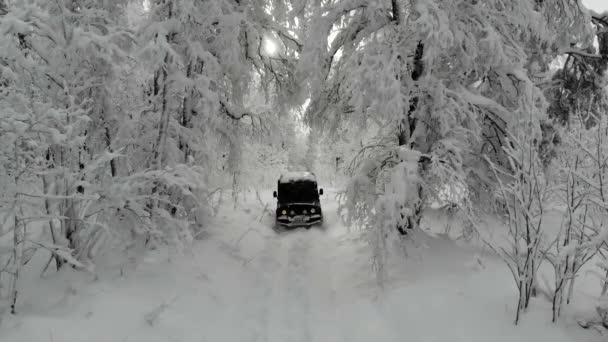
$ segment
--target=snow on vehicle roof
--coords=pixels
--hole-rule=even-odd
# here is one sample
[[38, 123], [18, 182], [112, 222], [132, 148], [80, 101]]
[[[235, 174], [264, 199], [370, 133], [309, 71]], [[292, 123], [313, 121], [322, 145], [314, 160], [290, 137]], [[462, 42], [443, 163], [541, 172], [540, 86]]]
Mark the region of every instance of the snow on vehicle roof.
[[316, 179], [313, 173], [309, 172], [286, 172], [280, 176], [279, 181], [281, 183], [285, 183], [303, 181], [307, 181], [316, 182]]

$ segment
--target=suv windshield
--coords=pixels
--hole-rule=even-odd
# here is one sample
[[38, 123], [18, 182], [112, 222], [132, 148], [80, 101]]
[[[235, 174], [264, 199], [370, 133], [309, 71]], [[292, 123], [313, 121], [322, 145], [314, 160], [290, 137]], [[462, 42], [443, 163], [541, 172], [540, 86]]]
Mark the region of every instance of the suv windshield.
[[279, 183], [278, 186], [278, 198], [280, 203], [313, 203], [318, 201], [318, 197], [317, 186], [315, 182], [305, 181], [297, 181], [299, 182]]

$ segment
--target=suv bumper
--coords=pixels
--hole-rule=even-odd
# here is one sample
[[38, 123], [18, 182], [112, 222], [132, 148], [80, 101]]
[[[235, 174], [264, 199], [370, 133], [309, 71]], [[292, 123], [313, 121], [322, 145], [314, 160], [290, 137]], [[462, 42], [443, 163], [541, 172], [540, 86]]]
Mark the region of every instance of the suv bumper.
[[322, 215], [305, 215], [290, 217], [285, 215], [277, 217], [276, 221], [279, 225], [287, 227], [308, 226], [313, 226], [311, 225], [322, 223], [323, 219]]

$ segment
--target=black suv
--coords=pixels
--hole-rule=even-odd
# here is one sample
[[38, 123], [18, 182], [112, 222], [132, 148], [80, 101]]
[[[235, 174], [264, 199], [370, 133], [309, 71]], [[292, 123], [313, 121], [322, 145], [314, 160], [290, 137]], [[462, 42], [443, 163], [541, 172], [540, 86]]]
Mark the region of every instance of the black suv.
[[322, 224], [323, 219], [319, 196], [323, 194], [323, 189], [317, 190], [317, 182], [314, 174], [310, 172], [290, 172], [281, 175], [278, 181], [278, 191], [273, 191], [273, 196], [277, 198], [276, 223], [282, 226], [289, 227], [304, 226], [309, 227], [316, 224]]

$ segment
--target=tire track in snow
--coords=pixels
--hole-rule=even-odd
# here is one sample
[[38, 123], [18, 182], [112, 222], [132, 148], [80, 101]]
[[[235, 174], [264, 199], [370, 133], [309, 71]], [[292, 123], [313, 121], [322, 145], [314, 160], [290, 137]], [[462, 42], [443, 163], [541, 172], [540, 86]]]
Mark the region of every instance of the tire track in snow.
[[274, 291], [272, 298], [268, 303], [272, 308], [271, 314], [269, 318], [268, 327], [270, 342], [312, 342], [310, 319], [311, 314], [310, 307], [310, 295], [307, 282], [310, 272], [310, 254], [311, 242], [307, 232], [294, 231], [285, 236], [281, 241], [285, 246], [284, 252], [279, 256], [283, 263], [282, 269], [277, 276], [273, 285]]
[[290, 330], [293, 334], [291, 341], [311, 342], [311, 324], [310, 291], [307, 280], [310, 278], [311, 268], [311, 259], [310, 253], [311, 243], [310, 236], [306, 234], [301, 234], [290, 249], [288, 268], [288, 276], [287, 291], [290, 302], [287, 308], [291, 310], [286, 314], [290, 317], [289, 324]]
[[235, 317], [243, 317], [243, 319], [234, 319], [233, 323], [238, 324], [230, 329], [236, 333], [239, 333], [239, 338], [234, 340], [252, 342], [267, 342], [269, 339], [267, 326], [269, 317], [269, 300], [273, 295], [273, 281], [277, 273], [281, 272], [282, 265], [278, 259], [281, 254], [284, 247], [274, 236], [265, 237], [265, 241], [261, 251], [249, 263], [244, 266], [247, 271], [246, 273], [251, 276], [251, 282], [242, 283], [241, 288], [243, 291], [239, 301], [234, 305], [237, 310]]
[[285, 282], [287, 269], [287, 260], [288, 252], [284, 241], [278, 240], [281, 237], [277, 237], [277, 240], [281, 245], [280, 253], [275, 255], [277, 261], [280, 262], [280, 269], [274, 276], [273, 281], [269, 284], [270, 294], [267, 301], [267, 305], [269, 309], [266, 324], [269, 342], [277, 342], [286, 341], [287, 333], [282, 323], [284, 316], [283, 310], [279, 311], [286, 296]]
[[311, 231], [310, 233], [315, 237], [313, 245], [311, 249], [312, 267], [308, 281], [309, 291], [313, 315], [311, 316], [313, 329], [313, 341], [331, 341], [335, 342], [348, 341], [341, 332], [342, 331], [341, 320], [339, 316], [337, 296], [338, 292], [336, 281], [334, 273], [335, 269], [333, 254], [336, 251], [335, 240], [328, 236], [327, 232]]

